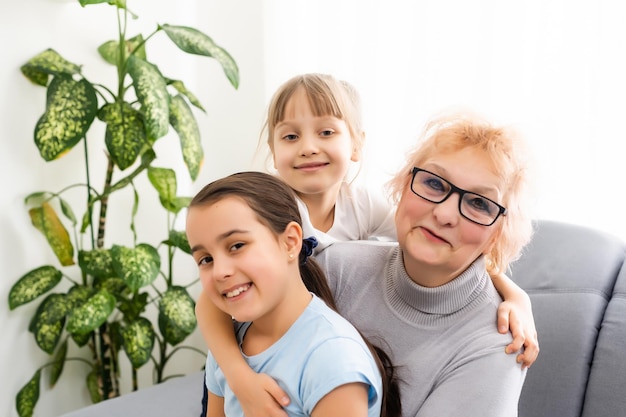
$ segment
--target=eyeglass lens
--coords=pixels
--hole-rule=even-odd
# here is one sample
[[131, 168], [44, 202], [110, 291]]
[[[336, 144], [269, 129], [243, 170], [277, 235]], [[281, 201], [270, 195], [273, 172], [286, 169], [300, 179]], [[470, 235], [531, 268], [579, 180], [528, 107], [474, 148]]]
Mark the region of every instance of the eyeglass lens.
[[482, 225], [490, 225], [496, 220], [500, 213], [500, 207], [494, 202], [483, 196], [460, 189], [443, 178], [424, 170], [417, 170], [414, 175], [411, 187], [412, 191], [419, 196], [433, 203], [441, 203], [454, 191], [459, 192], [462, 196], [459, 206], [460, 213], [469, 220]]

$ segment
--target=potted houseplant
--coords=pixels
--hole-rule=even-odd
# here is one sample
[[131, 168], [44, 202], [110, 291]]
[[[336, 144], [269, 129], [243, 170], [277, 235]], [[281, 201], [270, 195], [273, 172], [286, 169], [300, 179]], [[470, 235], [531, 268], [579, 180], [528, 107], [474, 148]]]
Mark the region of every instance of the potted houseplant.
[[[46, 108], [35, 127], [34, 140], [41, 157], [47, 161], [56, 160], [75, 147], [82, 148], [85, 167], [85, 180], [56, 191], [38, 191], [26, 196], [25, 201], [32, 224], [46, 239], [59, 263], [38, 266], [19, 277], [10, 290], [8, 302], [11, 310], [36, 300], [39, 304], [28, 326], [38, 347], [50, 355], [50, 360], [39, 368], [16, 396], [16, 408], [21, 417], [31, 416], [37, 402], [43, 369], [48, 368], [49, 384], [54, 387], [67, 361], [77, 359], [86, 363], [86, 382], [92, 401], [96, 402], [119, 395], [120, 355], [123, 351], [131, 364], [133, 388], [137, 389], [137, 369], [149, 364], [154, 367], [154, 383], [164, 381], [164, 365], [181, 347], [180, 343], [195, 329], [194, 302], [183, 283], [176, 283], [173, 276], [173, 257], [179, 253], [191, 253], [184, 233], [174, 229], [175, 219], [191, 198], [177, 195], [177, 179], [174, 170], [158, 166], [154, 144], [172, 128], [179, 140], [182, 160], [192, 181], [197, 178], [203, 159], [199, 130], [192, 108], [204, 109], [182, 81], [165, 76], [149, 58], [147, 45], [154, 36], [165, 36], [183, 52], [212, 58], [220, 63], [229, 82], [237, 89], [239, 81], [238, 68], [233, 58], [207, 35], [191, 27], [159, 24], [150, 35], [131, 34], [128, 27], [129, 18], [137, 18], [126, 6], [126, 0], [79, 0], [82, 7], [114, 7], [117, 11], [118, 38], [103, 43], [97, 48], [100, 55], [116, 74], [117, 85], [109, 87], [85, 78], [81, 66], [65, 59], [53, 49], [45, 49], [22, 66], [21, 71], [27, 79], [46, 89]], [[137, 236], [134, 221], [143, 193], [156, 190], [168, 220], [168, 234], [155, 246]], [[109, 198], [113, 193], [130, 189], [134, 198], [129, 227], [133, 245], [105, 244], [104, 234], [116, 221], [107, 217]], [[93, 165], [88, 149], [94, 145], [103, 148], [104, 184], [101, 190], [93, 184]], [[88, 350], [91, 360], [68, 356], [69, 343]], [[134, 183], [144, 174], [155, 190], [139, 190]], [[79, 204], [66, 198], [66, 194], [79, 190], [83, 194]], [[92, 127], [97, 124], [104, 126], [104, 138], [94, 138]], [[157, 317], [154, 324], [148, 317], [150, 308]]]

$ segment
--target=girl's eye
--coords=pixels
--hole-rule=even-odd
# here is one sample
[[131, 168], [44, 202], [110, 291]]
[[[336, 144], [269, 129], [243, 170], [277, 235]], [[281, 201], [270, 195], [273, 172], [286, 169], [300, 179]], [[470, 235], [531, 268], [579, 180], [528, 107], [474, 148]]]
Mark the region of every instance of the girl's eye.
[[334, 133], [334, 131], [332, 130], [327, 130], [329, 129], [325, 130], [324, 130], [321, 132], [320, 133], [321, 136], [326, 137], [332, 136]]
[[283, 140], [290, 141], [295, 141], [298, 137], [297, 135], [293, 134], [290, 134], [283, 136]]
[[234, 244], [230, 247], [230, 251], [233, 252], [237, 251], [243, 247], [245, 243], [239, 242]]
[[199, 266], [208, 264], [212, 262], [213, 260], [213, 258], [209, 256], [205, 256], [201, 258], [200, 258], [198, 262], [198, 264]]

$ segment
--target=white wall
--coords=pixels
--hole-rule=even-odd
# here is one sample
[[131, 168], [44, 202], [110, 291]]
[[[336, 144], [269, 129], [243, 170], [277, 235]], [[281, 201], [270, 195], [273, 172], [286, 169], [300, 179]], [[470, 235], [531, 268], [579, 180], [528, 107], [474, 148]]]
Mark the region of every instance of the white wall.
[[[192, 195], [206, 182], [235, 171], [260, 167], [263, 161], [254, 157], [265, 106], [274, 88], [297, 72], [328, 72], [352, 82], [361, 90], [365, 106], [368, 162], [360, 179], [379, 187], [397, 167], [427, 117], [450, 106], [468, 106], [496, 120], [517, 125], [532, 146], [538, 169], [536, 216], [586, 225], [626, 238], [626, 218], [623, 214], [624, 153], [626, 140], [620, 123], [625, 112], [626, 82], [626, 14], [622, 1], [529, 0], [521, 2], [494, 0], [448, 0], [426, 1], [392, 0], [193, 0], [128, 0], [129, 5], [141, 18], [130, 26], [145, 33], [156, 22], [197, 26], [230, 52], [240, 66], [241, 84], [237, 92], [230, 87], [217, 64], [207, 59], [170, 54], [172, 48], [164, 38], [157, 41], [158, 48], [148, 50], [166, 74], [184, 79], [205, 105], [208, 115], [197, 113], [206, 150], [205, 164], [197, 182], [179, 184], [180, 195]], [[0, 67], [0, 129], [1, 209], [0, 262], [5, 272], [0, 284], [0, 319], [0, 370], [4, 376], [0, 415], [15, 416], [12, 397], [45, 359], [26, 330], [34, 306], [23, 306], [10, 313], [5, 305], [9, 288], [21, 274], [45, 262], [56, 262], [24, 212], [23, 196], [39, 189], [56, 190], [83, 175], [78, 148], [56, 162], [46, 163], [39, 158], [31, 134], [44, 106], [44, 89], [30, 85], [19, 72], [20, 64], [49, 46], [68, 58], [84, 64], [85, 74], [94, 81], [111, 78], [110, 69], [101, 64], [94, 48], [115, 35], [112, 8], [104, 5], [82, 8], [73, 0], [35, 0], [16, 2], [0, 1], [0, 35], [3, 40], [3, 63]], [[54, 391], [43, 388], [36, 416], [50, 417], [88, 403], [86, 395], [77, 398], [72, 378], [83, 378], [83, 367], [71, 363]], [[142, 234], [158, 239], [163, 222], [155, 195], [143, 203], [137, 222]], [[158, 144], [159, 161], [184, 173], [173, 139], [165, 138]], [[123, 196], [111, 202], [114, 215], [125, 216], [130, 203]], [[116, 230], [108, 237], [113, 241], [128, 239], [128, 230]], [[178, 368], [189, 369], [199, 365], [193, 360], [177, 362]], [[182, 265], [183, 273], [195, 276], [194, 265]], [[200, 336], [193, 335], [193, 344], [203, 347]], [[92, 145], [94, 159], [101, 150]]]
[[535, 158], [536, 188], [535, 216], [591, 226], [626, 239], [626, 218], [623, 214], [626, 144], [622, 123], [626, 109], [626, 3], [618, 0], [579, 1], [563, 0], [502, 1], [498, 0], [441, 0], [433, 1], [319, 0], [315, 2], [277, 0], [268, 2], [266, 50], [268, 65], [267, 79], [270, 90], [294, 73], [313, 71], [330, 72], [356, 84], [364, 99], [368, 165], [360, 178], [374, 185], [384, 183], [403, 161], [404, 151], [413, 144], [425, 121], [433, 115], [451, 107], [470, 108], [497, 122], [514, 125], [525, 137]]

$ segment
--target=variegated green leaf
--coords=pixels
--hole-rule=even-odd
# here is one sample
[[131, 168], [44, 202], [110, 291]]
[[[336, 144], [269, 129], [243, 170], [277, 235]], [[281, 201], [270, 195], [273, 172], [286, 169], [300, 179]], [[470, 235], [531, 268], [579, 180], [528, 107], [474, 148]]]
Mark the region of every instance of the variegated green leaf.
[[185, 288], [178, 286], [173, 286], [164, 293], [160, 301], [159, 308], [159, 328], [165, 339], [170, 345], [176, 345], [186, 338], [196, 328], [195, 304], [192, 298], [190, 297]]
[[195, 118], [185, 99], [180, 94], [171, 99], [170, 104], [170, 122], [172, 126], [179, 135], [183, 158], [192, 180], [196, 180], [203, 162], [204, 155], [200, 137], [200, 132]]
[[89, 341], [91, 339], [92, 333], [87, 333], [83, 334], [73, 333], [75, 334], [71, 334], [71, 337], [78, 347], [82, 347], [86, 345]]
[[43, 86], [47, 85], [49, 75], [63, 75], [61, 74], [72, 75], [80, 73], [80, 66], [66, 60], [53, 49], [47, 49], [29, 60], [28, 62], [21, 67], [22, 73], [33, 83]]
[[197, 97], [191, 92], [187, 89], [183, 82], [179, 80], [175, 80], [167, 79], [167, 84], [173, 87], [181, 94], [187, 98], [191, 104], [206, 113], [206, 111], [202, 105]]
[[238, 89], [239, 81], [239, 71], [236, 63], [229, 53], [214, 42], [210, 37], [194, 28], [182, 26], [175, 26], [166, 24], [161, 27], [167, 34], [170, 39], [182, 50], [187, 53], [205, 56], [214, 58], [219, 62], [231, 84]]
[[115, 296], [122, 296], [128, 293], [129, 289], [125, 282], [120, 278], [114, 277], [116, 278], [109, 278], [99, 281], [96, 286], [99, 289], [104, 289], [111, 294]]
[[59, 346], [55, 354], [53, 363], [50, 370], [50, 375], [49, 384], [50, 388], [53, 388], [60, 377], [63, 371], [67, 353], [68, 344], [67, 339]]
[[94, 87], [85, 79], [77, 81], [68, 76], [55, 76], [49, 86], [48, 91], [46, 110], [37, 123], [35, 130], [35, 142], [43, 159], [49, 161], [56, 159], [73, 148], [85, 135], [94, 120], [97, 110], [97, 99]]
[[176, 197], [177, 189], [177, 181], [175, 171], [169, 168], [149, 167], [147, 171], [148, 177], [151, 183], [157, 191], [161, 199], [166, 200], [170, 200]]
[[19, 417], [32, 417], [37, 402], [38, 402], [40, 391], [40, 383], [41, 371], [39, 368], [35, 373], [31, 379], [21, 388], [16, 397], [16, 407]]
[[49, 354], [53, 353], [60, 339], [65, 321], [65, 317], [60, 321], [48, 323], [45, 310], [40, 312], [38, 310], [38, 315], [33, 318], [32, 330], [36, 343], [40, 349]]
[[164, 243], [170, 246], [173, 246], [179, 249], [188, 254], [191, 254], [191, 249], [185, 232], [173, 230], [170, 230], [168, 239], [162, 243]]
[[47, 265], [32, 270], [21, 277], [12, 287], [9, 293], [9, 306], [10, 310], [27, 303], [35, 299], [56, 286], [60, 281], [62, 277], [62, 273], [54, 267]]
[[80, 306], [86, 302], [90, 298], [94, 291], [89, 287], [81, 285], [75, 285], [70, 289], [66, 295], [66, 302], [68, 306], [68, 311], [76, 308]]
[[102, 399], [99, 388], [98, 379], [98, 375], [96, 371], [92, 370], [86, 377], [86, 383], [87, 387], [92, 403], [97, 403], [103, 400]]
[[73, 258], [74, 254], [74, 249], [69, 234], [57, 215], [53, 207], [47, 203], [43, 203], [41, 207], [35, 207], [29, 210], [29, 214], [33, 225], [45, 236], [49, 244], [59, 261], [64, 266], [72, 265], [75, 263]]
[[112, 257], [110, 251], [105, 249], [96, 249], [89, 251], [79, 251], [78, 256], [78, 262], [81, 269], [84, 273], [89, 275], [106, 278], [115, 276], [112, 261]]
[[68, 303], [66, 295], [61, 293], [48, 294], [40, 304], [34, 317], [38, 322], [52, 324], [63, 320], [70, 309], [70, 305]]
[[132, 298], [123, 298], [119, 300], [118, 309], [123, 313], [125, 322], [131, 322], [137, 319], [145, 310], [148, 303], [149, 294], [145, 292], [134, 294]]
[[121, 329], [121, 333], [123, 341], [123, 347], [131, 363], [134, 368], [139, 368], [149, 360], [154, 346], [155, 334], [152, 324], [148, 319], [139, 316], [139, 318]]
[[169, 96], [164, 79], [156, 66], [133, 55], [128, 58], [128, 72], [132, 79], [134, 88], [138, 99], [141, 104], [141, 109], [144, 115], [144, 121], [148, 138], [151, 142], [163, 136], [168, 132], [169, 120]]
[[[55, 325], [64, 319], [67, 312], [71, 310], [64, 294], [55, 293], [47, 295], [39, 305], [36, 312], [31, 318], [28, 329], [30, 332], [34, 334], [36, 339], [42, 337], [50, 339], [51, 338], [45, 335], [39, 336], [38, 333], [41, 332], [41, 327], [44, 325]], [[44, 329], [44, 332], [48, 331], [56, 332], [55, 328], [53, 327], [48, 329]], [[40, 345], [40, 348], [48, 353], [49, 352]]]
[[114, 245], [111, 250], [113, 258], [113, 264], [116, 275], [124, 280], [124, 281], [132, 291], [136, 291], [140, 288], [150, 284], [158, 275], [160, 268], [160, 257], [156, 249], [147, 244], [139, 244], [133, 249], [117, 245]]
[[146, 137], [146, 133], [144, 124], [141, 113], [136, 110], [129, 104], [125, 102], [123, 103], [114, 103], [103, 106], [98, 115], [99, 118], [107, 123], [105, 143], [111, 157], [120, 170], [124, 170], [132, 165], [143, 150], [150, 146]]
[[67, 323], [67, 331], [70, 333], [85, 334], [94, 330], [104, 323], [113, 311], [116, 303], [115, 297], [104, 290], [100, 290], [83, 304], [69, 313], [69, 317]]
[[[123, 60], [133, 52], [137, 56], [145, 60], [146, 58], [146, 54], [144, 40], [142, 34], [129, 39], [125, 43]], [[113, 65], [118, 65], [119, 47], [119, 42], [112, 40], [103, 44], [98, 48], [98, 52], [105, 61]]]
[[[66, 296], [66, 300], [68, 307], [68, 314], [71, 314], [71, 312], [84, 304], [91, 296], [95, 291], [91, 288], [86, 286], [78, 285], [74, 285], [68, 292]], [[75, 333], [70, 335], [79, 348], [83, 346], [88, 342], [90, 338], [91, 333], [79, 334]]]

